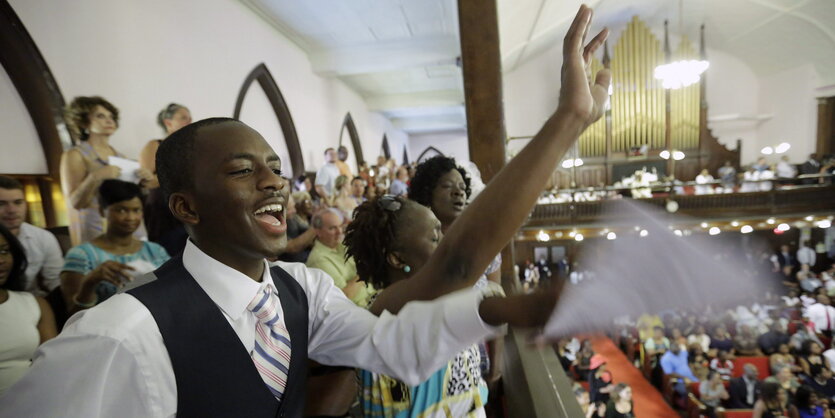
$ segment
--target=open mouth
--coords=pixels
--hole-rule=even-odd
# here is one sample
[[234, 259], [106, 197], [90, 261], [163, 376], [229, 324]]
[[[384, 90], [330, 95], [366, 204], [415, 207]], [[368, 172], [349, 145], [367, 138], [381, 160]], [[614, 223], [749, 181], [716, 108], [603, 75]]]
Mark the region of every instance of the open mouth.
[[270, 234], [279, 235], [286, 233], [286, 223], [284, 217], [284, 212], [285, 208], [283, 204], [277, 203], [270, 203], [262, 206], [253, 213], [255, 217], [261, 227]]
[[456, 201], [452, 203], [453, 209], [457, 211], [463, 211], [466, 205], [465, 202], [461, 201]]

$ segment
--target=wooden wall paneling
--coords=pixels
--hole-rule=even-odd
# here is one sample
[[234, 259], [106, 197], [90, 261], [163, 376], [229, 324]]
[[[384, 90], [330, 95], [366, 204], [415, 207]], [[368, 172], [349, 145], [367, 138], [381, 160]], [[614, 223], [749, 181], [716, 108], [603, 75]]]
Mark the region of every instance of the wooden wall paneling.
[[818, 98], [817, 141], [816, 151], [818, 158], [835, 153], [835, 97], [829, 97], [827, 98]]
[[239, 119], [244, 99], [249, 89], [253, 82], [257, 81], [261, 87], [270, 102], [278, 121], [284, 137], [290, 158], [293, 171], [293, 177], [297, 177], [305, 174], [304, 160], [295, 126], [287, 104], [278, 86], [265, 64], [261, 63], [254, 68], [247, 76], [239, 92], [234, 109], [233, 118]]
[[[458, 0], [458, 15], [467, 127], [470, 158], [479, 168], [484, 182], [488, 183], [506, 163], [506, 133], [504, 117], [503, 84], [497, 5], [495, 1], [469, 0]], [[513, 275], [514, 253], [512, 245], [507, 245], [502, 252], [503, 261], [501, 269], [502, 282], [509, 291], [516, 284]]]

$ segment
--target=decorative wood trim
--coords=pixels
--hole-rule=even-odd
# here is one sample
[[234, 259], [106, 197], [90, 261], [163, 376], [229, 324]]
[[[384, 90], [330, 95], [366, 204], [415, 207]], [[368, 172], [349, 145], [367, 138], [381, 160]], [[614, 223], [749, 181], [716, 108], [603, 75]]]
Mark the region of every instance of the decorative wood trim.
[[389, 145], [386, 134], [383, 135], [382, 146], [382, 150], [384, 155], [387, 160], [391, 158], [391, 154]]
[[271, 74], [263, 62], [254, 68], [246, 78], [239, 92], [234, 111], [233, 118], [239, 119], [244, 99], [252, 83], [256, 80], [267, 96], [272, 106], [282, 131], [288, 151], [291, 162], [294, 178], [305, 174], [305, 170], [303, 157], [299, 141], [293, 120], [286, 102], [279, 88]]
[[65, 131], [65, 123], [63, 118], [64, 98], [45, 60], [20, 19], [6, 0], [0, 0], [0, 63], [7, 73], [26, 107], [38, 134], [46, 159], [49, 176], [56, 181], [60, 181], [60, 159], [64, 150], [73, 145], [68, 141], [62, 142], [59, 131]]
[[427, 156], [427, 153], [433, 152], [436, 154], [440, 156], [444, 156], [444, 154], [433, 146], [429, 146], [420, 154], [416, 161], [419, 163], [423, 161], [425, 156]]
[[835, 97], [830, 97], [826, 98], [818, 98], [817, 142], [816, 151], [818, 158], [831, 154], [835, 151]]
[[354, 151], [357, 167], [360, 167], [364, 161], [362, 146], [356, 127], [350, 112], [348, 112], [343, 121], [339, 136], [339, 145], [342, 145], [343, 132], [347, 129]]
[[495, 1], [469, 0], [458, 0], [458, 14], [461, 51], [461, 62], [464, 86], [468, 144], [470, 158], [478, 167], [485, 183], [489, 182], [501, 169], [505, 164], [506, 155], [504, 110], [501, 55], [499, 44], [498, 12]]

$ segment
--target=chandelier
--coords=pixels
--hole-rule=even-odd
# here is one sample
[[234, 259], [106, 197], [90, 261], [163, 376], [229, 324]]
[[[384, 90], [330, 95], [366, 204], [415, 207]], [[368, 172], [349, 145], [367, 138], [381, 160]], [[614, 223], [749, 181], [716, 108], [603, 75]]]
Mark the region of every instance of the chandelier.
[[679, 89], [700, 82], [701, 74], [709, 68], [709, 62], [705, 60], [681, 60], [657, 66], [654, 70], [654, 77], [662, 82], [663, 89]]
[[[654, 77], [661, 81], [664, 89], [680, 89], [694, 84], [699, 82], [702, 74], [709, 68], [709, 62], [704, 59], [704, 50], [702, 50], [702, 59], [698, 60], [679, 60], [670, 62], [670, 58], [671, 54], [670, 50], [668, 32], [668, 22], [665, 20], [664, 27], [666, 64], [659, 65], [654, 70]], [[683, 0], [679, 1], [679, 29], [683, 38]], [[701, 26], [702, 47], [704, 47], [704, 25]]]

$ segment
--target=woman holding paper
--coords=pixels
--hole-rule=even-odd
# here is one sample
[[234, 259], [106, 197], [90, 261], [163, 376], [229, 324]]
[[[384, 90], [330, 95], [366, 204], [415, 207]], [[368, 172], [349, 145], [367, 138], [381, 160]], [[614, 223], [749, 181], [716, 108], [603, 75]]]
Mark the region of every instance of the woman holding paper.
[[92, 307], [116, 293], [120, 288], [134, 277], [156, 269], [170, 258], [163, 247], [157, 244], [136, 239], [133, 235], [142, 222], [142, 191], [138, 185], [118, 180], [108, 179], [101, 183], [98, 194], [99, 207], [107, 222], [106, 231], [93, 239], [69, 250], [65, 258], [65, 264], [60, 276], [62, 292], [70, 313]]
[[[109, 144], [109, 139], [118, 127], [119, 110], [108, 101], [98, 96], [87, 97], [79, 96], [74, 99], [66, 109], [66, 121], [75, 138], [80, 140], [78, 144], [63, 154], [61, 159], [60, 170], [63, 192], [69, 204], [70, 230], [73, 244], [77, 245], [88, 241], [101, 234], [103, 230], [102, 219], [94, 198], [103, 180], [119, 178], [122, 173], [120, 168], [110, 162], [111, 157], [125, 158]], [[135, 171], [136, 179], [141, 184], [151, 178], [147, 170], [139, 169]]]

